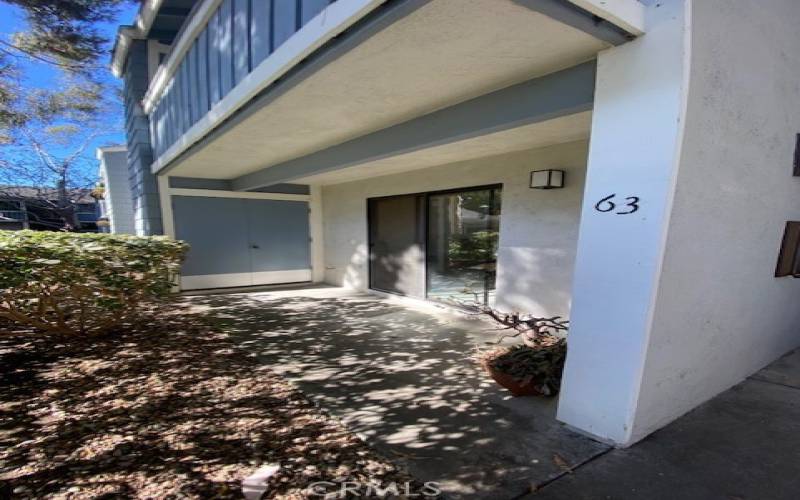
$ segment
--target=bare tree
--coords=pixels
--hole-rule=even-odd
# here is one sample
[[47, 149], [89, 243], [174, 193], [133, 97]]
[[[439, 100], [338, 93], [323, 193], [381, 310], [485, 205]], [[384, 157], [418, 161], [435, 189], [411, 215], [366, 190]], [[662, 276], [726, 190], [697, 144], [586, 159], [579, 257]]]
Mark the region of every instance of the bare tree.
[[81, 228], [75, 208], [92, 186], [96, 177], [94, 171], [95, 166], [89, 150], [91, 143], [100, 135], [98, 130], [84, 130], [69, 126], [47, 127], [39, 132], [24, 126], [19, 129], [19, 139], [13, 159], [0, 158], [0, 198], [23, 199], [27, 205], [57, 215], [55, 219], [38, 221], [40, 225], [74, 232]]

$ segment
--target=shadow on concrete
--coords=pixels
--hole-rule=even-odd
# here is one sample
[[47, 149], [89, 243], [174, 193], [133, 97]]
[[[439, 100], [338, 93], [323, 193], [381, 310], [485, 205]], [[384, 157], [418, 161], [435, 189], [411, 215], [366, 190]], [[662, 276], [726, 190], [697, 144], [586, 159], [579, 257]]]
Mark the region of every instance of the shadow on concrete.
[[312, 288], [244, 294], [209, 295], [186, 298], [197, 310], [221, 323], [234, 338], [261, 360], [299, 386], [305, 394], [386, 455], [405, 465], [419, 480], [439, 482], [451, 497], [513, 498], [608, 450], [607, 446], [570, 431], [555, 420], [556, 399], [514, 398], [493, 383], [470, 358], [474, 347], [494, 337], [484, 322], [467, 320], [425, 307], [409, 307], [371, 296], [344, 292], [336, 288]]

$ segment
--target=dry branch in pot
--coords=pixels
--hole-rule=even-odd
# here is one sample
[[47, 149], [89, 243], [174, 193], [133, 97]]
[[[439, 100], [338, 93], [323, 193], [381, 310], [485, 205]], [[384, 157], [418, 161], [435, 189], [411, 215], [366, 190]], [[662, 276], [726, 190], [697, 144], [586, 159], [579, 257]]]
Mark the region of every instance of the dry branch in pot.
[[[478, 362], [496, 382], [510, 391], [514, 396], [533, 395], [553, 396], [559, 391], [567, 348], [566, 335], [570, 323], [559, 316], [547, 317], [524, 316], [517, 313], [506, 314], [481, 304], [458, 303], [461, 307], [470, 313], [487, 316], [503, 326], [506, 331], [500, 335], [497, 341], [491, 343], [495, 347], [479, 350], [476, 357]], [[502, 341], [509, 338], [520, 338], [521, 343], [511, 346], [499, 346]]]

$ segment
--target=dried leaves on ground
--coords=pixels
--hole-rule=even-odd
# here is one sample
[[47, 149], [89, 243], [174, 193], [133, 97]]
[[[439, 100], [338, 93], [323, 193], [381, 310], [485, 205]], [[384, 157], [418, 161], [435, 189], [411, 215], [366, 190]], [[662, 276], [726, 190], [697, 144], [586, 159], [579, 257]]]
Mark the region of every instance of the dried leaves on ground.
[[267, 498], [303, 498], [305, 488], [316, 481], [405, 482], [410, 478], [308, 402], [299, 392], [251, 357], [222, 334], [201, 323], [193, 324], [175, 314], [152, 320], [149, 325], [105, 337], [66, 342], [31, 336], [0, 336], [0, 497], [95, 498], [99, 497], [166, 498], [241, 498], [241, 481], [265, 464], [280, 464], [280, 470], [270, 481]]

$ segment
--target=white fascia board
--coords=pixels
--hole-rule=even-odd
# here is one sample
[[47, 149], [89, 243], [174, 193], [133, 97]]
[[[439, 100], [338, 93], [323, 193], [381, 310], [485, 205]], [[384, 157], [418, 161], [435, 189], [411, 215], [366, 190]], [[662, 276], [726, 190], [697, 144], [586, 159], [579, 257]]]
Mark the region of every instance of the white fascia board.
[[127, 147], [124, 145], [114, 145], [110, 146], [101, 146], [96, 149], [96, 158], [101, 159], [103, 154], [106, 153], [119, 152], [123, 152], [127, 151]]
[[[255, 68], [202, 118], [186, 132], [151, 165], [152, 172], [157, 173], [193, 144], [201, 139], [209, 132], [264, 89], [327, 42], [341, 33], [387, 0], [339, 0], [329, 5], [296, 32]], [[149, 89], [145, 99], [145, 112], [149, 114], [154, 103], [160, 95], [169, 78], [165, 76], [162, 83], [158, 84], [159, 74], [157, 73], [152, 86], [161, 85], [160, 90]], [[169, 72], [169, 62], [161, 69], [165, 72]], [[189, 36], [191, 30], [187, 29], [184, 36]], [[193, 40], [194, 32], [187, 45]], [[207, 0], [215, 3], [221, 0]], [[173, 63], [176, 67], [179, 60]]]
[[644, 20], [645, 5], [637, 0], [568, 0], [573, 4], [613, 24], [631, 34], [637, 36], [643, 35], [645, 31]]
[[122, 74], [122, 70], [130, 47], [130, 43], [132, 39], [145, 38], [147, 35], [164, 0], [145, 0], [142, 4], [136, 18], [133, 26], [123, 26], [118, 30], [117, 37], [113, 51], [112, 56], [111, 68], [113, 75], [119, 78]]
[[229, 191], [200, 189], [180, 188], [170, 188], [169, 193], [174, 196], [214, 197], [223, 198], [256, 199], [284, 201], [299, 201], [308, 202], [310, 199], [310, 195], [279, 193], [255, 192]]

